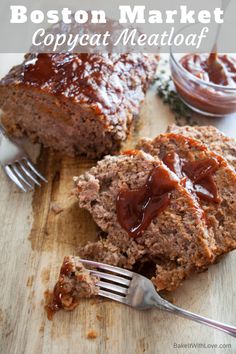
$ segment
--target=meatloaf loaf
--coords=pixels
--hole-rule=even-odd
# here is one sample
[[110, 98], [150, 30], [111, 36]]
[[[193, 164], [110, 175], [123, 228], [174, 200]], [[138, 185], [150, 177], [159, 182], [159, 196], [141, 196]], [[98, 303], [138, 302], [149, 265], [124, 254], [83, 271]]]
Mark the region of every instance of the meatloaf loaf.
[[225, 159], [209, 150], [207, 147], [196, 140], [179, 134], [169, 133], [158, 135], [155, 139], [142, 139], [138, 145], [139, 148], [151, 154], [160, 158], [172, 171], [176, 173], [181, 180], [183, 185], [195, 195], [200, 205], [204, 212], [208, 227], [209, 234], [214, 236], [215, 244], [215, 253], [217, 256], [230, 251], [236, 248], [236, 174]]
[[59, 279], [55, 286], [53, 291], [52, 298], [46, 307], [47, 312], [49, 318], [57, 311], [61, 309], [69, 310], [73, 310], [79, 303], [80, 298], [88, 298], [97, 295], [99, 288], [96, 284], [98, 282], [98, 278], [90, 274], [89, 270], [85, 268], [81, 262], [79, 257], [68, 256], [64, 258], [63, 264], [60, 271]]
[[210, 150], [224, 157], [231, 165], [236, 171], [236, 140], [232, 138], [227, 137], [220, 131], [216, 128], [212, 126], [184, 126], [170, 125], [167, 130], [167, 132], [178, 133], [176, 134], [181, 134], [187, 137], [191, 137], [200, 141], [206, 145]]
[[13, 68], [0, 82], [0, 107], [4, 113], [2, 120], [5, 127], [10, 134], [17, 137], [24, 135], [28, 136], [32, 141], [39, 141], [45, 146], [58, 150], [70, 155], [82, 155], [92, 158], [98, 158], [105, 154], [117, 152], [128, 135], [135, 117], [139, 113], [140, 105], [144, 99], [145, 93], [155, 74], [158, 60], [158, 56], [143, 54], [71, 54], [67, 53], [59, 54], [41, 54], [27, 54], [23, 63]]
[[179, 179], [157, 158], [140, 151], [131, 151], [119, 156], [107, 156], [85, 174], [75, 179], [76, 189], [80, 207], [87, 209], [103, 232], [103, 236], [99, 241], [87, 244], [79, 249], [78, 254], [87, 258], [131, 269], [146, 262], [151, 262], [157, 268], [152, 280], [158, 290], [163, 289], [172, 290], [178, 287], [184, 278], [208, 264], [214, 261], [212, 240], [209, 235], [203, 213], [189, 191], [179, 183]]

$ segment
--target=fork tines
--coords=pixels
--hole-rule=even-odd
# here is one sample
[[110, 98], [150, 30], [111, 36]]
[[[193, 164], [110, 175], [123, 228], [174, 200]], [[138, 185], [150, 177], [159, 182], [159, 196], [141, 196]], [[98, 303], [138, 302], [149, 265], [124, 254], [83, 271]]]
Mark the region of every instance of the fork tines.
[[10, 163], [4, 166], [4, 169], [6, 173], [9, 177], [22, 191], [27, 192], [34, 189], [34, 185], [41, 186], [41, 181], [47, 182], [47, 181], [36, 169], [32, 163], [28, 158], [23, 158], [20, 160], [18, 160], [10, 164]]
[[99, 269], [100, 270], [90, 269], [89, 270], [91, 274], [96, 276], [100, 279], [97, 284], [99, 288], [99, 295], [124, 303], [126, 302], [125, 299], [128, 293], [128, 290], [133, 274], [132, 272], [125, 269], [123, 269], [106, 264], [101, 263], [82, 259], [80, 259], [81, 262], [88, 266]]

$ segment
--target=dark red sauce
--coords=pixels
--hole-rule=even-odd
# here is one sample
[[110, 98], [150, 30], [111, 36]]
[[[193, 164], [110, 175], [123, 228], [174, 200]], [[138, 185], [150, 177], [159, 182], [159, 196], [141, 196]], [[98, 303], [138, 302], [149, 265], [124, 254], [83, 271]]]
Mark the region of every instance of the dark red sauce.
[[166, 209], [170, 202], [170, 193], [176, 188], [178, 181], [171, 176], [163, 167], [159, 166], [154, 168], [147, 179], [146, 183], [142, 187], [133, 190], [127, 189], [123, 189], [119, 192], [116, 205], [118, 221], [123, 228], [127, 231], [130, 236], [135, 237], [140, 236], [143, 231], [146, 230], [151, 222], [158, 214]]
[[204, 54], [187, 54], [181, 58], [180, 62], [184, 68], [195, 76], [207, 82], [210, 82], [219, 85], [227, 86], [236, 87], [236, 59], [226, 54], [222, 55], [215, 53], [211, 53], [210, 55]]
[[45, 83], [50, 80], [51, 77], [56, 74], [55, 70], [56, 68], [54, 67], [51, 54], [37, 54], [39, 55], [28, 62], [27, 62], [24, 68], [23, 78], [24, 82], [31, 82], [32, 87], [33, 86], [37, 84], [41, 84]]
[[219, 169], [220, 164], [218, 160], [214, 157], [210, 158], [205, 158], [200, 160], [190, 161], [185, 160], [180, 158], [176, 151], [168, 154], [163, 158], [163, 162], [174, 172], [181, 178], [187, 177], [190, 180], [186, 182], [186, 187], [195, 193], [196, 193], [199, 198], [202, 199], [215, 202], [219, 202], [219, 199], [217, 187], [213, 177], [215, 172]]

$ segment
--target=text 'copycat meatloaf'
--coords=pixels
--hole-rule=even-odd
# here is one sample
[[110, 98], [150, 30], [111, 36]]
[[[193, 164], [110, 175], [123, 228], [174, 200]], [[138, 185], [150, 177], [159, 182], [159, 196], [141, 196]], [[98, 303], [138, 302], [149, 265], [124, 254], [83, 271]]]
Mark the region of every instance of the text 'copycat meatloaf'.
[[0, 82], [0, 107], [4, 113], [2, 121], [8, 132], [15, 136], [27, 135], [31, 140], [40, 142], [44, 145], [71, 155], [79, 154], [92, 158], [98, 158], [105, 154], [112, 153], [118, 151], [123, 141], [127, 138], [135, 116], [139, 113], [140, 105], [144, 99], [145, 93], [155, 74], [158, 60], [157, 56], [142, 54], [105, 54], [101, 55], [95, 54], [28, 54], [22, 64], [15, 67]]
[[209, 236], [203, 212], [189, 191], [179, 183], [178, 177], [167, 168], [159, 159], [140, 151], [133, 152], [114, 157], [108, 156], [95, 167], [76, 179], [76, 192], [78, 196], [80, 207], [87, 209], [106, 236], [98, 241], [81, 247], [78, 252], [81, 256], [111, 264], [132, 269], [138, 264], [150, 262], [156, 266], [156, 271], [151, 279], [158, 289], [165, 289], [172, 290], [179, 286], [183, 279], [206, 264], [213, 262], [212, 241]]

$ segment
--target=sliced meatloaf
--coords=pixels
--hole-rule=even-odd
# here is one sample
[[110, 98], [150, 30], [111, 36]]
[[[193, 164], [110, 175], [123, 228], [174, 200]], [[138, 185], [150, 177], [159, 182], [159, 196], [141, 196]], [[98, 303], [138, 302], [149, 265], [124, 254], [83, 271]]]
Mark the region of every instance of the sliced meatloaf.
[[90, 274], [89, 270], [85, 268], [81, 262], [79, 257], [69, 256], [64, 258], [64, 260], [60, 272], [58, 281], [55, 285], [51, 300], [46, 307], [49, 319], [57, 311], [61, 309], [69, 310], [73, 310], [79, 303], [80, 298], [88, 298], [92, 296], [98, 295], [99, 287], [95, 284], [98, 282], [98, 278]]
[[196, 139], [200, 141], [206, 145], [210, 150], [224, 157], [231, 165], [236, 171], [236, 140], [232, 138], [227, 137], [220, 131], [216, 128], [212, 126], [184, 126], [170, 125], [167, 130], [167, 132], [170, 132], [184, 135], [184, 136]]
[[79, 154], [92, 158], [97, 158], [105, 154], [116, 152], [128, 135], [135, 117], [139, 112], [140, 106], [144, 99], [145, 93], [155, 74], [158, 60], [157, 56], [142, 54], [72, 54], [68, 53], [58, 54], [27, 54], [23, 63], [13, 68], [0, 82], [0, 107], [4, 113], [2, 120], [5, 127], [11, 135], [18, 137], [24, 135], [28, 136], [33, 141], [39, 141], [44, 145], [71, 155]]
[[146, 139], [142, 139], [138, 147], [164, 161], [167, 166], [178, 175], [182, 182], [196, 197], [200, 205], [204, 211], [210, 235], [213, 233], [216, 247], [215, 253], [217, 256], [230, 251], [236, 248], [236, 174], [225, 159], [206, 148], [207, 147], [196, 140], [179, 134], [169, 133], [159, 135], [154, 140]]
[[[150, 262], [156, 266], [156, 274], [151, 279], [158, 289], [172, 290], [178, 287], [184, 278], [205, 265], [211, 263], [214, 259], [213, 251], [214, 245], [208, 233], [203, 213], [189, 191], [179, 183], [179, 179], [157, 158], [140, 151], [131, 151], [119, 156], [107, 156], [86, 173], [75, 179], [76, 189], [80, 207], [87, 209], [104, 234], [99, 241], [89, 243], [79, 248], [79, 254], [84, 257], [127, 268], [134, 269], [136, 265], [145, 262]], [[143, 230], [138, 228], [142, 222]]]

